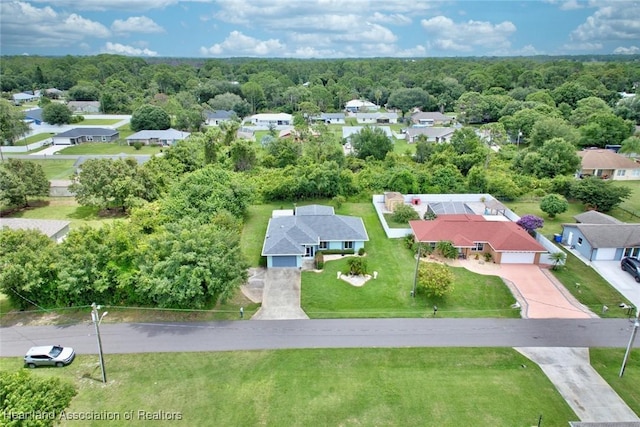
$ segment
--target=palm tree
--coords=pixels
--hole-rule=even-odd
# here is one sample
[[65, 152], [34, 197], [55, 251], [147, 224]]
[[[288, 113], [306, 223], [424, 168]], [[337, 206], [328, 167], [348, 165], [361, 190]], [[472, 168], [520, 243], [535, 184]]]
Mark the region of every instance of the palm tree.
[[555, 252], [550, 255], [550, 257], [553, 261], [553, 265], [552, 269], [557, 271], [558, 266], [563, 265], [567, 257], [566, 253], [562, 251], [558, 251], [560, 252]]

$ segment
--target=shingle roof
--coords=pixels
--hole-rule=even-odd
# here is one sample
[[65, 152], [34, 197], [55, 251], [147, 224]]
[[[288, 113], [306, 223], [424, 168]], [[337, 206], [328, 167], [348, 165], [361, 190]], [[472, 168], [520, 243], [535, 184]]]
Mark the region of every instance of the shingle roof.
[[25, 110], [24, 112], [25, 118], [39, 121], [43, 121], [42, 114], [42, 108], [31, 108], [33, 109]]
[[295, 214], [300, 216], [303, 215], [334, 215], [335, 213], [333, 207], [324, 205], [312, 204], [313, 205], [300, 206], [296, 207]]
[[15, 218], [2, 218], [0, 221], [0, 227], [7, 227], [13, 230], [35, 229], [41, 232], [51, 238], [54, 236], [70, 224], [70, 221], [54, 220], [31, 219]]
[[216, 110], [214, 111], [208, 110], [204, 112], [207, 119], [229, 119], [233, 118], [236, 114], [233, 110]]
[[438, 137], [439, 138], [444, 136], [451, 135], [455, 132], [456, 129], [449, 127], [411, 127], [406, 130], [406, 132], [409, 136], [426, 135], [427, 137], [434, 138]]
[[74, 128], [56, 135], [53, 137], [70, 137], [93, 136], [111, 136], [116, 135], [119, 133], [117, 130], [106, 128], [97, 128], [81, 127], [77, 127], [79, 128]]
[[264, 241], [262, 253], [263, 256], [280, 255], [304, 255], [305, 251], [304, 245], [317, 245], [321, 241], [368, 241], [368, 236], [361, 218], [341, 215], [324, 214], [308, 214], [276, 217], [270, 219]]
[[411, 119], [414, 120], [430, 120], [449, 121], [453, 120], [452, 118], [443, 114], [439, 112], [419, 112], [412, 114]]
[[574, 227], [579, 230], [593, 248], [618, 248], [640, 246], [640, 224], [631, 224], [624, 223], [620, 224], [565, 224], [564, 227]]
[[593, 210], [592, 210], [578, 214], [573, 217], [577, 222], [585, 224], [622, 224], [623, 222], [613, 217], [600, 212]]
[[135, 133], [127, 137], [126, 140], [148, 140], [152, 139], [165, 140], [181, 140], [186, 138], [191, 135], [189, 132], [185, 132], [170, 128], [165, 130], [143, 130]]
[[418, 241], [426, 242], [450, 241], [457, 247], [470, 247], [475, 242], [486, 242], [495, 250], [501, 252], [509, 251], [532, 252], [547, 252], [542, 246], [523, 229], [514, 222], [506, 221], [486, 221], [482, 215], [476, 215], [456, 214], [452, 215], [443, 215], [432, 221], [410, 221], [410, 225]]
[[577, 152], [578, 156], [582, 158], [581, 163], [582, 169], [640, 169], [640, 163], [637, 163], [622, 155], [618, 154], [611, 150], [601, 149], [588, 149]]

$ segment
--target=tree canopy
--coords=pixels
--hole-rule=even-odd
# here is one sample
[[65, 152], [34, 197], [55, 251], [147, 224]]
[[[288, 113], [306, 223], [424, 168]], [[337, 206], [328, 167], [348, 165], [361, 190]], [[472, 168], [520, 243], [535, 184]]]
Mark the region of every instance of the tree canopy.
[[133, 131], [148, 130], [164, 130], [171, 127], [171, 119], [168, 113], [160, 107], [153, 105], [143, 105], [134, 111], [131, 118], [130, 126]]

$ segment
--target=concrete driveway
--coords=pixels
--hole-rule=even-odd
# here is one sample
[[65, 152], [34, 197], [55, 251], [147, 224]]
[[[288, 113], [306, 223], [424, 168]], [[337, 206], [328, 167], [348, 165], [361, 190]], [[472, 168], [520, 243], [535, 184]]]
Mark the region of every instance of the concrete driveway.
[[262, 306], [252, 318], [257, 320], [309, 319], [308, 317], [300, 307], [301, 283], [301, 274], [300, 270], [292, 268], [271, 268], [266, 270], [263, 279], [264, 286], [262, 298]]
[[587, 308], [578, 302], [551, 274], [546, 274], [538, 265], [522, 264], [506, 264], [480, 263], [475, 260], [458, 261], [461, 266], [480, 274], [499, 276], [511, 282], [525, 301], [522, 311], [523, 317], [540, 319], [545, 318], [583, 318], [598, 317]]
[[627, 301], [619, 301], [622, 303], [631, 303], [636, 307], [640, 307], [640, 285], [628, 272], [624, 271], [620, 268], [620, 261], [592, 261], [591, 264], [594, 269], [627, 299]]

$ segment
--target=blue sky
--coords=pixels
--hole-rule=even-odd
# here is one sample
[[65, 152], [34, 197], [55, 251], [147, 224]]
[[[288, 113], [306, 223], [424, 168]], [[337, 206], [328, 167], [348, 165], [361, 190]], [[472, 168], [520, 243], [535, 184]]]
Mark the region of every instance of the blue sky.
[[201, 57], [219, 58], [234, 57], [339, 58], [344, 57], [440, 57], [592, 54], [640, 54], [640, 1], [576, 0], [483, 1], [383, 0], [18, 0], [0, 0], [0, 54], [5, 55], [23, 54], [40, 55], [88, 55], [110, 53], [138, 56]]

